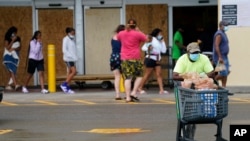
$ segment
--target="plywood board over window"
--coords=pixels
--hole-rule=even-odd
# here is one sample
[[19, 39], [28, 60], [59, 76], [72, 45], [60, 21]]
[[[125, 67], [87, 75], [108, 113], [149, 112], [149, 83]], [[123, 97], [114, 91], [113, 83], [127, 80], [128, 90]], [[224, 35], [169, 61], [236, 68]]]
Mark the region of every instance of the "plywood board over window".
[[47, 79], [48, 73], [47, 75], [48, 70], [47, 65], [48, 67], [47, 58], [47, 49], [49, 44], [54, 44], [56, 49], [55, 54], [56, 52], [55, 58], [56, 56], [56, 75], [66, 75], [66, 66], [63, 60], [62, 53], [62, 40], [65, 35], [66, 37], [66, 35], [65, 31], [66, 27], [73, 27], [73, 10], [63, 9], [39, 9], [38, 11], [38, 15], [39, 29], [42, 33], [43, 50], [45, 63], [44, 62], [45, 68], [45, 83], [47, 83]]
[[[140, 30], [146, 34], [150, 34], [154, 28], [160, 28], [163, 32], [164, 39], [166, 43], [167, 46], [168, 44], [168, 5], [164, 4], [151, 4], [149, 5], [126, 5], [126, 20], [133, 19], [135, 19]], [[161, 61], [163, 68], [162, 72], [163, 76], [164, 79], [168, 78], [168, 70], [166, 67], [168, 64], [168, 56], [163, 56], [162, 60]], [[141, 54], [142, 58], [144, 58], [144, 53]]]
[[[32, 8], [30, 7], [0, 7], [0, 55], [3, 55], [4, 47], [4, 38], [5, 34], [10, 27], [14, 26], [18, 28], [18, 32], [17, 35], [20, 36], [21, 40], [21, 46], [22, 48], [20, 52], [20, 63], [17, 70], [17, 80], [18, 84], [23, 84], [23, 80], [26, 73], [25, 67], [27, 54], [29, 41], [32, 35]], [[1, 66], [0, 73], [0, 85], [2, 86], [6, 86], [9, 79], [9, 74], [5, 68], [2, 63], [2, 57], [0, 57]]]
[[86, 9], [85, 14], [85, 70], [86, 74], [109, 74], [111, 73], [109, 64], [109, 60], [111, 52], [111, 39], [115, 29], [119, 24], [120, 22], [120, 8], [110, 8], [112, 9], [104, 8], [98, 9], [100, 8], [96, 9]]

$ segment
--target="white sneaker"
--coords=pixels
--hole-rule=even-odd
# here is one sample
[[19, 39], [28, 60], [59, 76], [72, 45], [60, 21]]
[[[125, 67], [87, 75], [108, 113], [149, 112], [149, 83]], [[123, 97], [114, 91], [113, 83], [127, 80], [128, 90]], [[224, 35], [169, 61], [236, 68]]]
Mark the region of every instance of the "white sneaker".
[[73, 90], [69, 89], [68, 88], [67, 94], [74, 94], [75, 92]]
[[4, 88], [7, 90], [13, 90], [13, 88], [9, 85]]
[[40, 93], [44, 94], [48, 94], [50, 92], [48, 90], [44, 89], [40, 91], [42, 92]]
[[26, 87], [22, 87], [22, 92], [25, 93], [29, 93], [28, 89]]

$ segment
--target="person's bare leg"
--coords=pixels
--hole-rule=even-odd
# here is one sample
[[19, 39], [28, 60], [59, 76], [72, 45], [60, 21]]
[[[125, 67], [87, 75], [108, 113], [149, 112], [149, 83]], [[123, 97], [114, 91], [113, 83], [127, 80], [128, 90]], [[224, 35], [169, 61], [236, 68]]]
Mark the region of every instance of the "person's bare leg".
[[39, 77], [41, 89], [42, 91], [44, 88], [44, 72], [42, 71], [37, 72], [39, 73]]
[[76, 74], [76, 67], [71, 67], [69, 70], [69, 71], [66, 81], [69, 85], [72, 79]]
[[142, 79], [142, 77], [137, 77], [135, 80], [133, 89], [131, 93], [131, 95], [137, 97], [136, 92], [137, 94], [137, 91]]
[[157, 79], [158, 85], [159, 85], [160, 93], [161, 94], [164, 92], [163, 83], [161, 70], [161, 66], [156, 66], [155, 69], [155, 71]]
[[131, 83], [132, 79], [126, 79], [125, 82], [125, 87], [126, 97], [126, 101], [130, 101], [131, 100], [130, 96], [131, 90]]
[[28, 84], [33, 75], [33, 74], [28, 73], [28, 76], [25, 82], [24, 88], [25, 87], [28, 85]]
[[222, 87], [225, 88], [226, 88], [227, 78], [227, 76], [223, 76], [221, 80], [222, 84]]
[[145, 68], [145, 73], [138, 88], [139, 93], [141, 91], [142, 91], [143, 88], [146, 82], [151, 74], [153, 70], [153, 68]]
[[119, 70], [117, 69], [113, 71], [115, 79], [114, 82], [116, 97], [117, 98], [121, 97], [120, 96], [120, 81], [121, 75]]

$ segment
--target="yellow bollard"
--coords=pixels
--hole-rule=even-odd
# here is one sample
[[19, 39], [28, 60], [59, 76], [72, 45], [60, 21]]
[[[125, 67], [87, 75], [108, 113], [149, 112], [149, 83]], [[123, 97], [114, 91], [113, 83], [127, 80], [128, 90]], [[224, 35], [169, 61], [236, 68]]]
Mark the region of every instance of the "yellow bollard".
[[121, 93], [124, 93], [125, 91], [124, 82], [125, 84], [124, 79], [124, 78], [121, 74], [120, 81], [119, 89]]
[[48, 88], [50, 92], [56, 92], [56, 78], [55, 63], [55, 46], [53, 44], [49, 44], [48, 47]]

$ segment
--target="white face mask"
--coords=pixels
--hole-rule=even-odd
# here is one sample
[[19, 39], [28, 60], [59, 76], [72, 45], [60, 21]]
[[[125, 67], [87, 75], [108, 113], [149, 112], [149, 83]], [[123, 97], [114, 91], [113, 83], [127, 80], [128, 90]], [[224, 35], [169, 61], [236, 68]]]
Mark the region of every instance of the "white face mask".
[[72, 39], [76, 38], [75, 37], [74, 35], [69, 34], [68, 36]]
[[225, 32], [229, 30], [229, 27], [228, 26], [224, 26], [224, 29], [223, 29]]

